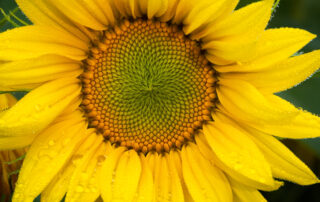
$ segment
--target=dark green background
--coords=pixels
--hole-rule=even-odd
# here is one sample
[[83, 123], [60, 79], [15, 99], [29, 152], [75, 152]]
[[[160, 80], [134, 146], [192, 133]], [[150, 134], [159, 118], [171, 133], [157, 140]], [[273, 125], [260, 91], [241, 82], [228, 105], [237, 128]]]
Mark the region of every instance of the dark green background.
[[[315, 34], [320, 35], [320, 0], [281, 0], [279, 7], [277, 8], [269, 25], [268, 28], [285, 27], [292, 27], [305, 29]], [[320, 76], [317, 74], [301, 84], [291, 89], [278, 94], [293, 103], [298, 107], [301, 107], [313, 113], [320, 115]], [[304, 187], [298, 186], [287, 182], [286, 185], [279, 190], [274, 192], [264, 194], [269, 201], [274, 202], [301, 202], [316, 202], [320, 201], [320, 186], [316, 185]], [[311, 167], [318, 177], [320, 176], [320, 138], [317, 139], [296, 141], [288, 140], [284, 140], [285, 144], [289, 147], [302, 159]], [[17, 7], [13, 0], [0, 0], [0, 8], [4, 9], [6, 13], [11, 10]], [[316, 49], [320, 49], [320, 37], [314, 40], [303, 49], [300, 51], [309, 52]], [[239, 8], [257, 0], [240, 0]], [[13, 27], [8, 23], [0, 27], [0, 32]], [[27, 20], [19, 10], [16, 15], [27, 21]], [[23, 96], [23, 92], [14, 94], [18, 97]], [[2, 14], [0, 14], [0, 19], [2, 19]]]

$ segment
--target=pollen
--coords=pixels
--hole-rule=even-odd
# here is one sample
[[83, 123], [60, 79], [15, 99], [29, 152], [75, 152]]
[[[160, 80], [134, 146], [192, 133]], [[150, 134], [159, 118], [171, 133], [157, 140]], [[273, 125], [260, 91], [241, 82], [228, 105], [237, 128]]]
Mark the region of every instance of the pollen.
[[125, 20], [119, 25], [105, 32], [98, 43], [91, 49], [90, 56], [85, 62], [85, 72], [81, 75], [83, 100], [81, 105], [84, 110], [89, 122], [89, 127], [96, 128], [97, 132], [103, 135], [106, 141], [144, 153], [155, 151], [159, 153], [181, 148], [181, 146], [189, 141], [193, 141], [193, 137], [206, 121], [210, 121], [212, 111], [215, 107], [216, 91], [215, 85], [216, 81], [215, 71], [205, 58], [198, 43], [190, 39], [176, 26], [156, 21], [139, 19], [132, 21]]

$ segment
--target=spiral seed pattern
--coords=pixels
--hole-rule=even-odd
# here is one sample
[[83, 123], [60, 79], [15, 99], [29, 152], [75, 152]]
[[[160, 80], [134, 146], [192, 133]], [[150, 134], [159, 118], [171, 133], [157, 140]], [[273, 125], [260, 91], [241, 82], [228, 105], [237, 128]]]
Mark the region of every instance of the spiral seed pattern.
[[91, 57], [85, 61], [85, 71], [81, 77], [83, 85], [82, 91], [83, 95], [82, 106], [88, 118], [90, 127], [94, 127], [109, 141], [115, 144], [128, 147], [140, 152], [146, 153], [151, 151], [166, 152], [173, 148], [180, 148], [185, 143], [192, 139], [196, 132], [204, 122], [210, 120], [211, 114], [216, 96], [215, 83], [215, 72], [203, 55], [197, 43], [187, 37], [175, 26], [159, 22], [138, 19], [132, 22], [126, 21], [110, 30], [105, 32], [103, 39], [97, 45], [91, 49]]

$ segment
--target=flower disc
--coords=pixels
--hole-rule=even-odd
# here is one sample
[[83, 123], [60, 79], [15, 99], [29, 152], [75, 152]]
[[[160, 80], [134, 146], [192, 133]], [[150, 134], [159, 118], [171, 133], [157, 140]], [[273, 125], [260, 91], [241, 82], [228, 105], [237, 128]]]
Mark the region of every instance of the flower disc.
[[163, 23], [139, 19], [132, 22], [124, 21], [120, 26], [106, 32], [97, 46], [91, 49], [91, 58], [87, 60], [86, 72], [82, 75], [84, 99], [82, 104], [85, 110], [91, 126], [96, 128], [104, 137], [110, 141], [145, 153], [154, 150], [158, 152], [168, 151], [172, 148], [180, 148], [183, 143], [191, 139], [194, 134], [201, 126], [204, 121], [209, 120], [213, 102], [216, 96], [214, 85], [214, 72], [201, 52], [198, 44], [185, 36], [177, 27]]

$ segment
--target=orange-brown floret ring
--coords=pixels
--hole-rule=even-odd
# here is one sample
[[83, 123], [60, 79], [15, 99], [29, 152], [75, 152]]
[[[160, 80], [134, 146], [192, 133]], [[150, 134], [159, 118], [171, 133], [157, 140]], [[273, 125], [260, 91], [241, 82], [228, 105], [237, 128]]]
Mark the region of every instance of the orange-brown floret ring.
[[139, 19], [131, 22], [126, 20], [120, 25], [106, 32], [103, 38], [95, 47], [91, 48], [91, 57], [85, 61], [85, 71], [81, 77], [83, 86], [82, 90], [83, 96], [82, 106], [85, 111], [89, 121], [89, 126], [94, 128], [112, 143], [130, 148], [146, 153], [151, 151], [166, 152], [173, 148], [180, 148], [185, 143], [193, 139], [194, 135], [204, 122], [211, 120], [211, 114], [216, 96], [215, 83], [216, 79], [214, 70], [202, 54], [197, 42], [189, 39], [175, 26], [160, 22]]

